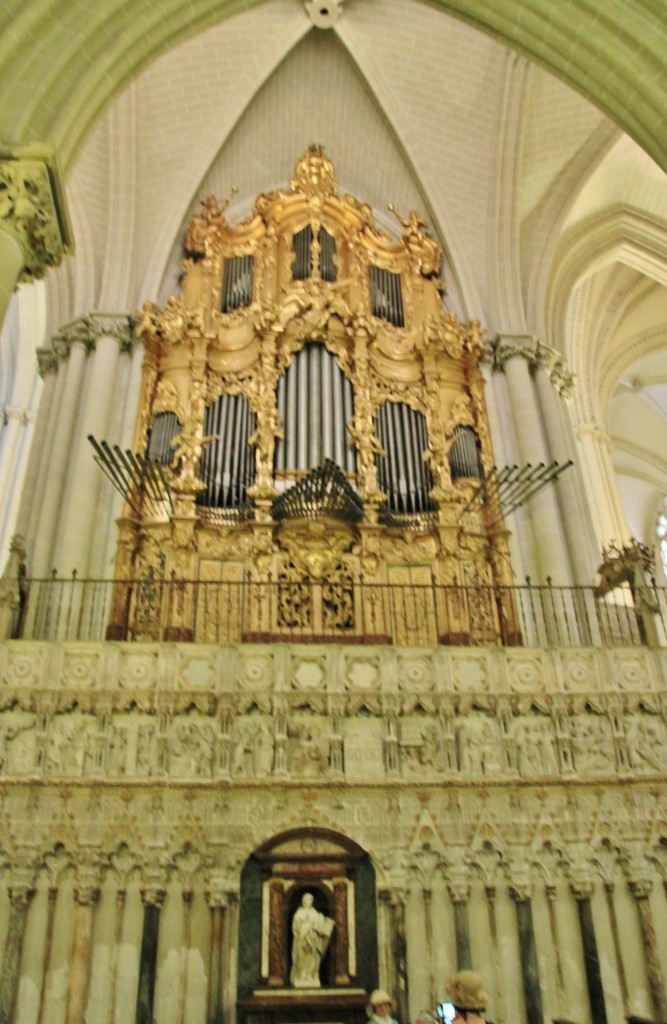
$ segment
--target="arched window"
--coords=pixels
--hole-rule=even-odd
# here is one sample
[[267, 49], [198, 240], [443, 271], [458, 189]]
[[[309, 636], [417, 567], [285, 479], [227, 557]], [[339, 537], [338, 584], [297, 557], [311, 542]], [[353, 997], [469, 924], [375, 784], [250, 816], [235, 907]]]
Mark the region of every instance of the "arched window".
[[667, 580], [667, 495], [663, 500], [662, 508], [657, 517], [656, 531], [660, 558], [663, 574]]

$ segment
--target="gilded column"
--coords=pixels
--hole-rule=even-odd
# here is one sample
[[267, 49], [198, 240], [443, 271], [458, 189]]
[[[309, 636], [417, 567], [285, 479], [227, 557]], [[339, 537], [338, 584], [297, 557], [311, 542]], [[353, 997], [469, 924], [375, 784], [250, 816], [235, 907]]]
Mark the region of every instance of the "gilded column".
[[153, 1024], [153, 1016], [157, 970], [158, 940], [161, 908], [166, 894], [164, 887], [158, 884], [151, 884], [142, 889], [141, 894], [144, 910], [144, 917], [141, 944], [139, 978], [135, 1019], [136, 1024]]
[[18, 282], [41, 278], [48, 267], [59, 265], [64, 254], [72, 250], [72, 239], [61, 176], [55, 152], [51, 146], [39, 142], [21, 146], [0, 145], [0, 190], [3, 196], [3, 204], [0, 213], [0, 328], [4, 319], [9, 300]]
[[0, 1024], [13, 1024], [20, 978], [21, 956], [28, 909], [34, 893], [32, 882], [23, 879], [14, 883], [9, 887], [10, 912], [0, 979]]

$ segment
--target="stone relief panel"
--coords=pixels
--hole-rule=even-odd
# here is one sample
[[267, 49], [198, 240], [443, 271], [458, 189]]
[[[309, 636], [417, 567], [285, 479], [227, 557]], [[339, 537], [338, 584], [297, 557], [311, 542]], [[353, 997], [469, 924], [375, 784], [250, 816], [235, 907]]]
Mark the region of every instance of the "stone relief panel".
[[313, 777], [327, 773], [329, 766], [329, 743], [331, 728], [327, 718], [323, 716], [296, 713], [292, 717], [287, 727], [288, 745], [288, 767], [293, 776]]
[[8, 775], [23, 775], [30, 774], [36, 766], [37, 754], [37, 720], [35, 715], [18, 711], [9, 711], [0, 718], [0, 773]]
[[366, 716], [345, 721], [343, 725], [345, 777], [358, 780], [383, 778], [385, 774], [384, 749], [384, 738], [386, 731], [383, 721], [375, 717]]
[[582, 776], [604, 775], [614, 772], [615, 761], [610, 722], [606, 717], [592, 713], [580, 713], [571, 718], [572, 751], [575, 771]]
[[625, 717], [625, 729], [630, 767], [639, 774], [645, 774], [657, 772], [664, 773], [667, 769], [667, 728], [661, 716], [641, 713], [637, 713]]
[[408, 776], [425, 774], [431, 772], [441, 772], [445, 767], [445, 761], [442, 732], [438, 722], [424, 716], [413, 715], [402, 717], [400, 724], [400, 753], [402, 774]]
[[96, 758], [95, 743], [97, 736], [97, 723], [94, 715], [84, 713], [77, 709], [68, 713], [56, 715], [50, 720], [47, 737], [44, 767], [47, 774], [55, 776], [82, 777], [90, 772], [95, 765]]
[[253, 778], [265, 778], [271, 775], [274, 765], [274, 752], [275, 746], [274, 725], [270, 715], [255, 713], [237, 717], [232, 733], [231, 775], [234, 779]]
[[471, 777], [487, 777], [503, 772], [505, 768], [505, 763], [499, 723], [487, 713], [473, 711], [458, 725], [457, 738], [458, 761], [461, 772]]
[[[77, 644], [49, 645], [9, 642], [2, 647], [0, 706], [0, 778], [17, 778], [31, 774], [57, 778], [211, 780], [222, 778], [261, 780], [276, 776], [320, 782], [343, 775], [355, 782], [382, 778], [415, 779], [431, 774], [446, 779], [499, 780], [519, 777], [526, 780], [664, 777], [667, 773], [667, 696], [656, 683], [658, 672], [667, 671], [667, 662], [658, 651], [517, 652], [442, 650], [436, 652], [320, 647], [306, 653], [299, 646], [209, 648], [204, 645]], [[619, 687], [619, 673], [633, 674], [640, 665], [657, 685], [641, 693]]]
[[178, 778], [202, 778], [211, 777], [212, 771], [215, 734], [211, 720], [199, 712], [192, 712], [177, 716], [172, 720], [169, 732], [169, 775]]
[[557, 775], [559, 770], [559, 759], [554, 724], [548, 716], [540, 714], [519, 715], [514, 721], [512, 731], [515, 747], [516, 766], [520, 776], [527, 779]]

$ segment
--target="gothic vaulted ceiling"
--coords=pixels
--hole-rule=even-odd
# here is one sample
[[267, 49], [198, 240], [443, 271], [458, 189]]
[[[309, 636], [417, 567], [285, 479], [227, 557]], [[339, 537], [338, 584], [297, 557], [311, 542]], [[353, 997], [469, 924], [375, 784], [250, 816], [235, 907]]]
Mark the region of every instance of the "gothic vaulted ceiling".
[[46, 279], [45, 302], [48, 330], [91, 310], [130, 311], [149, 298], [164, 300], [176, 286], [183, 228], [201, 196], [213, 192], [221, 198], [239, 186], [229, 208], [230, 220], [246, 215], [257, 192], [287, 183], [297, 156], [312, 142], [322, 143], [333, 160], [341, 186], [374, 206], [383, 225], [392, 230], [387, 204], [423, 210], [446, 251], [447, 301], [461, 316], [479, 317], [490, 332], [534, 334], [563, 352], [580, 381], [575, 393], [575, 421], [596, 423], [611, 435], [623, 495], [645, 536], [661, 495], [667, 492], [667, 183], [662, 168], [667, 166], [667, 31], [663, 0], [560, 0], [458, 0], [426, 4], [416, 0], [346, 0], [333, 29], [316, 29], [300, 0], [270, 0], [264, 4], [170, 0], [100, 0], [93, 8], [66, 0], [7, 0], [0, 38], [0, 77], [5, 95], [0, 116], [0, 133], [8, 142], [54, 142], [64, 166], [78, 254]]

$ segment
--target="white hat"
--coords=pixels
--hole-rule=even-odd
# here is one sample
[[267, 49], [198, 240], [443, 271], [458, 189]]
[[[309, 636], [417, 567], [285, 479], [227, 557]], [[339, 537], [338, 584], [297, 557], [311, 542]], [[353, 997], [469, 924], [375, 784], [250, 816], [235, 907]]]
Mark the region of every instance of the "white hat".
[[373, 1017], [375, 1006], [381, 1003], [387, 1003], [393, 1007], [393, 1001], [387, 992], [381, 989], [377, 989], [370, 993], [368, 1005], [367, 1003], [366, 1012], [369, 1017]]

